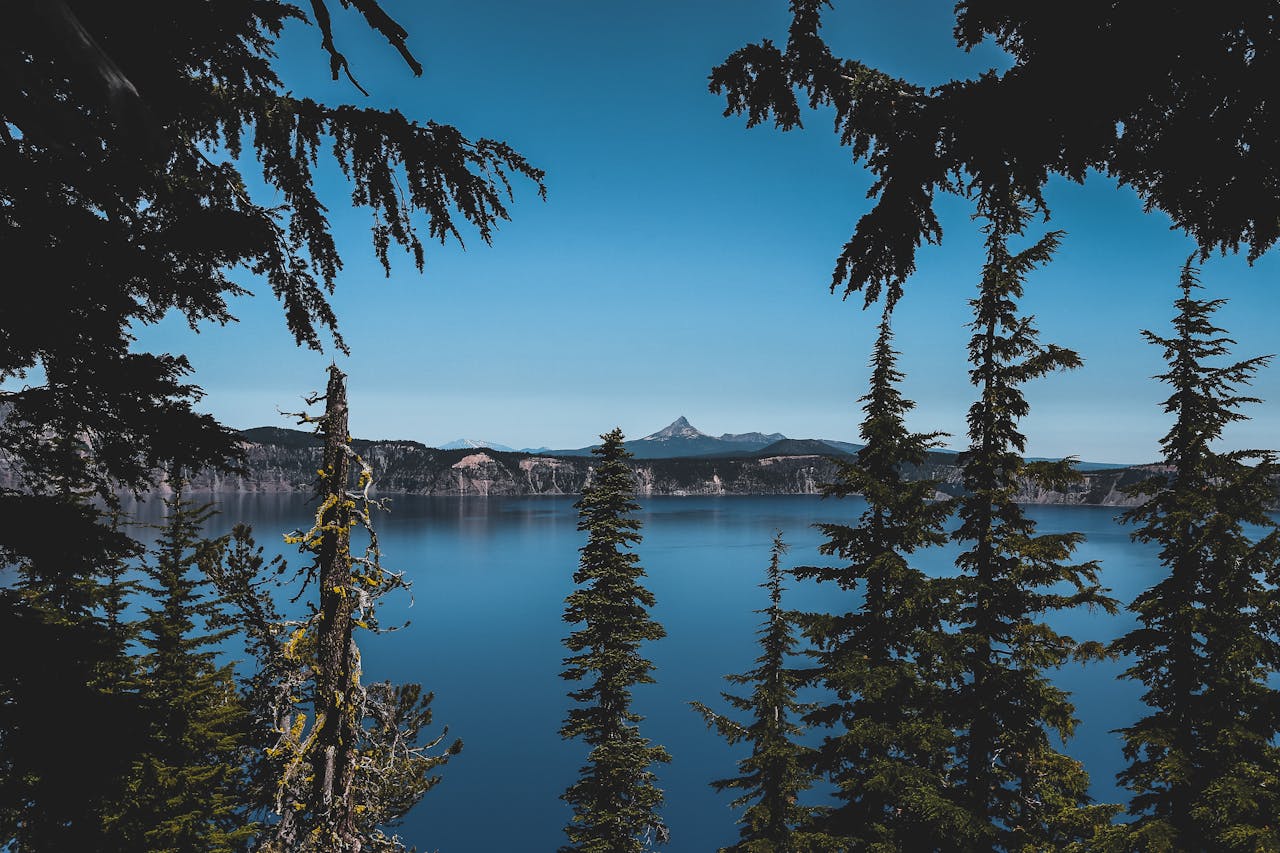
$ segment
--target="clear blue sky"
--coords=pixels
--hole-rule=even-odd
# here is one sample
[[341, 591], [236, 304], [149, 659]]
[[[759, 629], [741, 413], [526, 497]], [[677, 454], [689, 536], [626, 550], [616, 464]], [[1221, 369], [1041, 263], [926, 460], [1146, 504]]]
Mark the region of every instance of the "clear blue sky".
[[[337, 39], [371, 98], [329, 78], [316, 29], [293, 27], [281, 45], [281, 66], [288, 87], [321, 100], [397, 108], [412, 118], [456, 125], [467, 135], [503, 138], [547, 172], [548, 200], [541, 203], [530, 185], [517, 183], [513, 215], [488, 248], [473, 234], [466, 248], [433, 247], [421, 277], [404, 256], [388, 281], [370, 255], [367, 211], [351, 210], [340, 174], [323, 169], [322, 187], [346, 263], [335, 302], [353, 356], [337, 359], [350, 378], [353, 432], [369, 438], [413, 438], [433, 445], [463, 436], [522, 446], [578, 447], [615, 425], [637, 438], [684, 414], [704, 432], [777, 431], [796, 437], [855, 439], [875, 314], [827, 293], [831, 263], [867, 204], [868, 177], [836, 143], [828, 114], [810, 114], [804, 130], [786, 134], [721, 116], [722, 100], [706, 92], [706, 75], [733, 49], [762, 37], [785, 40], [785, 0], [665, 0], [641, 4], [508, 0], [447, 2], [386, 2], [406, 28], [427, 74], [415, 80], [396, 54], [349, 11], [334, 8]], [[1140, 340], [1139, 328], [1167, 331], [1179, 265], [1193, 246], [1159, 214], [1145, 215], [1133, 194], [1097, 177], [1084, 186], [1056, 182], [1049, 193], [1057, 227], [1069, 232], [1057, 261], [1030, 280], [1025, 308], [1038, 316], [1045, 341], [1076, 348], [1086, 367], [1028, 386], [1034, 413], [1024, 422], [1029, 454], [1124, 462], [1153, 460], [1167, 421], [1157, 408], [1165, 389], [1148, 378], [1163, 368], [1157, 351]], [[322, 385], [330, 356], [295, 349], [270, 290], [246, 278], [258, 295], [232, 305], [241, 323], [193, 334], [179, 321], [139, 331], [139, 347], [189, 353], [207, 395], [203, 406], [234, 427], [289, 423], [275, 411], [297, 409], [300, 396]], [[967, 308], [982, 258], [966, 202], [943, 199], [944, 245], [925, 248], [896, 320], [908, 395], [919, 403], [912, 426], [950, 431], [960, 447], [970, 398], [965, 359]], [[967, 55], [953, 46], [951, 2], [838, 3], [826, 31], [834, 49], [926, 85], [1004, 65], [1000, 52], [988, 46]], [[1202, 270], [1208, 294], [1232, 299], [1219, 316], [1247, 356], [1280, 350], [1275, 252], [1250, 268], [1239, 258], [1213, 259]], [[1279, 446], [1280, 365], [1262, 375], [1254, 390], [1269, 401], [1228, 435], [1229, 446]]]

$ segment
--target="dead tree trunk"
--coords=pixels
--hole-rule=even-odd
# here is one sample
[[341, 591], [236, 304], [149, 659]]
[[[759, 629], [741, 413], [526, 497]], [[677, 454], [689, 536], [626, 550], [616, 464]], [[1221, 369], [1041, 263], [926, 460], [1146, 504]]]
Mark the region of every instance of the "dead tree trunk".
[[360, 720], [357, 706], [359, 656], [353, 638], [353, 611], [355, 602], [350, 590], [351, 576], [350, 531], [354, 522], [354, 501], [349, 494], [351, 473], [347, 398], [344, 374], [334, 364], [330, 369], [326, 398], [326, 409], [321, 424], [325, 445], [320, 487], [321, 507], [317, 520], [321, 535], [318, 554], [319, 616], [317, 627], [315, 673], [315, 706], [317, 729], [314, 753], [314, 804], [327, 827], [328, 841], [338, 853], [360, 850], [351, 791], [355, 772], [355, 753]]

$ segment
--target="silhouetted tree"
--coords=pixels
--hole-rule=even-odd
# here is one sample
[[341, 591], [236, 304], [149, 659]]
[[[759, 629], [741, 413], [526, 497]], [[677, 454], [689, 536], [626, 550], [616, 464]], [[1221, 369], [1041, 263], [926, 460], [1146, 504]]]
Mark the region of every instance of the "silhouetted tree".
[[748, 722], [740, 723], [699, 702], [690, 703], [730, 745], [748, 741], [752, 753], [737, 764], [741, 775], [711, 782], [716, 791], [741, 791], [732, 804], [735, 808], [750, 804], [740, 819], [740, 841], [726, 850], [748, 853], [784, 853], [810, 848], [813, 843], [800, 828], [815, 810], [798, 803], [798, 796], [811, 787], [815, 776], [806, 768], [811, 750], [793, 740], [804, 730], [797, 724], [799, 715], [811, 707], [796, 700], [797, 689], [803, 682], [803, 675], [787, 667], [787, 659], [793, 654], [797, 642], [788, 613], [782, 608], [783, 572], [779, 561], [788, 548], [779, 532], [774, 535], [765, 581], [761, 586], [769, 591], [769, 607], [756, 611], [766, 617], [758, 633], [761, 652], [755, 669], [742, 674], [724, 676], [731, 683], [753, 688], [750, 697], [722, 692], [722, 698], [736, 710], [751, 714]]
[[1029, 380], [1081, 363], [1075, 352], [1040, 343], [1031, 319], [1016, 313], [1026, 274], [1050, 258], [1062, 235], [1052, 231], [1019, 253], [1011, 252], [1008, 242], [1023, 233], [1028, 210], [1005, 193], [982, 199], [987, 255], [977, 298], [970, 300], [974, 314], [969, 351], [971, 380], [980, 395], [968, 413], [970, 446], [959, 457], [965, 494], [957, 500], [958, 525], [951, 537], [967, 549], [956, 559], [959, 570], [949, 619], [956, 629], [955, 654], [964, 676], [950, 698], [951, 723], [960, 736], [954, 779], [981, 835], [956, 849], [989, 850], [1062, 849], [1091, 837], [1114, 813], [1111, 807], [1090, 805], [1087, 775], [1079, 762], [1055, 750], [1049, 740], [1050, 731], [1066, 739], [1077, 724], [1068, 695], [1049, 681], [1046, 672], [1073, 660], [1101, 657], [1103, 650], [1097, 642], [1079, 642], [1040, 621], [1049, 613], [1081, 607], [1116, 608], [1099, 585], [1097, 563], [1067, 563], [1083, 536], [1078, 533], [1040, 534], [1016, 501], [1021, 475], [1051, 486], [1072, 478], [1071, 461], [1028, 464], [1021, 457], [1026, 442], [1017, 424], [1030, 410], [1020, 387]]
[[817, 750], [815, 768], [834, 782], [839, 804], [823, 813], [814, 825], [848, 849], [932, 850], [974, 834], [966, 811], [958, 806], [948, 776], [955, 739], [944, 711], [946, 690], [956, 675], [945, 626], [947, 582], [933, 579], [907, 561], [917, 551], [944, 544], [952, 500], [935, 500], [937, 481], [915, 476], [942, 434], [909, 432], [903, 420], [914, 404], [903, 398], [897, 387], [903, 378], [892, 346], [891, 305], [885, 306], [871, 360], [870, 390], [861, 399], [865, 416], [859, 432], [865, 444], [852, 462], [840, 461], [837, 480], [823, 488], [825, 497], [863, 496], [867, 504], [856, 525], [820, 524], [827, 539], [820, 551], [848, 562], [845, 566], [796, 568], [796, 576], [834, 584], [849, 594], [861, 593], [859, 605], [846, 613], [802, 613], [801, 622], [815, 647], [813, 679], [835, 695], [805, 717], [808, 722], [836, 728]]
[[864, 293], [873, 302], [882, 287], [900, 288], [914, 270], [917, 247], [943, 239], [933, 200], [939, 192], [968, 193], [1004, 185], [1038, 211], [1048, 213], [1042, 191], [1052, 174], [1080, 182], [1096, 169], [1133, 188], [1149, 208], [1162, 210], [1195, 239], [1203, 254], [1247, 246], [1250, 260], [1257, 258], [1280, 238], [1280, 135], [1273, 132], [1278, 109], [1271, 91], [1280, 43], [1272, 4], [1216, 4], [1179, 0], [1161, 5], [1156, 39], [1151, 8], [1125, 3], [1011, 3], [1006, 0], [965, 0], [956, 4], [956, 45], [967, 50], [990, 38], [1010, 55], [1011, 67], [930, 88], [835, 53], [822, 36], [822, 19], [831, 0], [789, 0], [791, 22], [784, 47], [766, 39], [737, 50], [711, 72], [710, 90], [726, 95], [726, 114], [745, 114], [749, 127], [770, 120], [783, 131], [802, 126], [802, 106], [833, 108], [839, 140], [875, 175], [872, 208], [860, 216], [834, 267], [831, 289]]
[[589, 534], [573, 581], [578, 587], [567, 596], [564, 621], [580, 627], [563, 641], [571, 654], [564, 659], [563, 678], [588, 683], [567, 695], [580, 705], [570, 709], [560, 733], [563, 738], [581, 738], [590, 748], [586, 765], [561, 797], [574, 808], [572, 821], [564, 828], [570, 843], [560, 850], [587, 853], [623, 853], [641, 851], [666, 840], [667, 830], [658, 813], [664, 794], [655, 784], [654, 764], [671, 760], [666, 750], [642, 737], [636, 724], [643, 719], [631, 709], [632, 687], [653, 682], [652, 665], [640, 652], [640, 644], [666, 636], [663, 627], [648, 615], [655, 598], [640, 582], [645, 573], [631, 547], [640, 541], [640, 522], [630, 515], [640, 508], [633, 500], [634, 485], [620, 428], [602, 435], [602, 444], [591, 450], [599, 459], [576, 507], [579, 511], [578, 529]]
[[15, 537], [0, 544], [0, 558], [14, 570], [10, 584], [0, 592], [0, 640], [9, 651], [0, 667], [0, 846], [27, 851], [111, 851], [119, 848], [104, 834], [104, 822], [125, 796], [123, 779], [141, 747], [146, 720], [132, 685], [133, 663], [127, 654], [132, 630], [122, 617], [123, 575], [129, 562], [139, 556], [139, 546], [119, 529], [115, 516], [89, 503], [90, 493], [76, 459], [83, 449], [75, 439], [56, 434], [46, 436], [48, 465], [35, 496], [5, 504], [3, 529]]
[[1163, 349], [1169, 368], [1159, 378], [1174, 389], [1163, 408], [1176, 420], [1161, 442], [1166, 469], [1131, 489], [1146, 502], [1124, 514], [1125, 521], [1139, 525], [1132, 538], [1157, 545], [1168, 575], [1131, 603], [1140, 625], [1113, 644], [1113, 649], [1134, 659], [1124, 675], [1145, 685], [1143, 699], [1151, 712], [1122, 731], [1129, 766], [1118, 776], [1135, 794], [1131, 801], [1130, 849], [1204, 852], [1280, 849], [1280, 747], [1280, 692], [1268, 682], [1280, 668], [1277, 616], [1280, 612], [1280, 530], [1266, 511], [1274, 504], [1277, 468], [1272, 452], [1249, 450], [1220, 453], [1210, 448], [1228, 425], [1246, 418], [1239, 408], [1259, 400], [1238, 393], [1270, 356], [1218, 365], [1234, 342], [1211, 319], [1223, 300], [1196, 299], [1197, 275], [1189, 260], [1182, 270], [1173, 337], [1143, 331], [1147, 340]]

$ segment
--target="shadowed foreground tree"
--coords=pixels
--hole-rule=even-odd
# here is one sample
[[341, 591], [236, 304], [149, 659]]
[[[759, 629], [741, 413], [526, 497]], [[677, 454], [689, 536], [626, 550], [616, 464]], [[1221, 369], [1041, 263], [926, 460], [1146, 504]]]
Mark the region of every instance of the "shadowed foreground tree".
[[[134, 331], [174, 312], [195, 327], [232, 321], [229, 300], [246, 292], [230, 272], [234, 267], [258, 277], [282, 301], [287, 327], [298, 343], [318, 349], [327, 330], [343, 348], [328, 300], [342, 265], [325, 206], [348, 201], [319, 198], [313, 179], [322, 162], [337, 164], [351, 184], [350, 203], [370, 212], [372, 251], [389, 270], [392, 245], [403, 248], [421, 270], [428, 241], [461, 240], [471, 229], [485, 242], [508, 213], [513, 178], [528, 178], [541, 193], [542, 174], [506, 144], [401, 113], [293, 96], [275, 71], [275, 46], [285, 27], [308, 25], [302, 8], [279, 0], [214, 3], [48, 1], [6, 5], [0, 36], [0, 254], [15, 277], [26, 274], [13, 310], [0, 311], [0, 457], [17, 470], [21, 485], [0, 492], [0, 563], [86, 583], [111, 569], [119, 550], [101, 513], [62, 498], [56, 478], [107, 498], [118, 488], [144, 490], [174, 461], [190, 469], [224, 464], [238, 452], [233, 433], [192, 408], [199, 397], [184, 356], [136, 351]], [[37, 673], [7, 655], [0, 665], [0, 685], [13, 726], [0, 736], [0, 799], [0, 843], [47, 823], [66, 839], [56, 849], [81, 849], [73, 822], [91, 834], [100, 822], [91, 805], [115, 764], [103, 755], [98, 774], [66, 773], [50, 759], [27, 754], [18, 731], [34, 732], [56, 709], [75, 708], [98, 721], [112, 718], [107, 709], [62, 695], [72, 685], [87, 685], [112, 653], [84, 635], [67, 660], [51, 652]], [[339, 46], [372, 28], [421, 73], [402, 30], [375, 0], [341, 2], [355, 27], [330, 17], [328, 0], [307, 3], [330, 75], [353, 74]], [[3, 625], [48, 626], [34, 597], [5, 592]], [[69, 643], [41, 632], [42, 647], [72, 650]], [[85, 759], [99, 751], [68, 742], [66, 752]], [[245, 168], [258, 169], [263, 193], [254, 195]], [[60, 554], [51, 560], [49, 530], [57, 530]], [[87, 611], [56, 619], [98, 618]], [[38, 689], [43, 677], [61, 688]]]
[[1029, 211], [999, 191], [981, 200], [987, 253], [978, 296], [970, 301], [974, 312], [969, 353], [971, 379], [979, 394], [968, 415], [970, 446], [959, 458], [965, 493], [956, 503], [960, 524], [951, 537], [967, 549], [957, 559], [959, 574], [948, 619], [956, 626], [955, 661], [962, 667], [963, 679], [950, 696], [949, 716], [960, 737], [954, 778], [978, 835], [953, 850], [1063, 850], [1089, 841], [1111, 818], [1113, 807], [1090, 804], [1087, 773], [1079, 762], [1054, 749], [1049, 736], [1070, 737], [1077, 723], [1068, 694], [1051, 683], [1046, 673], [1069, 662], [1101, 657], [1104, 649], [1096, 642], [1080, 642], [1039, 621], [1056, 612], [1086, 607], [1115, 612], [1116, 606], [1099, 585], [1097, 563], [1067, 563], [1083, 536], [1077, 533], [1039, 534], [1016, 500], [1021, 476], [1049, 486], [1077, 477], [1068, 460], [1057, 463], [1024, 463], [1025, 441], [1017, 422], [1030, 411], [1020, 387], [1028, 381], [1081, 363], [1075, 352], [1040, 343], [1031, 319], [1016, 313], [1026, 275], [1049, 260], [1061, 236], [1053, 231], [1020, 252], [1011, 252], [1009, 242], [1022, 234]]
[[892, 345], [891, 304], [884, 310], [872, 356], [870, 390], [861, 399], [865, 416], [859, 433], [865, 444], [853, 461], [840, 463], [837, 481], [824, 487], [825, 497], [862, 496], [867, 504], [856, 525], [819, 524], [827, 539], [820, 551], [848, 562], [838, 567], [800, 567], [796, 576], [834, 584], [847, 594], [862, 592], [858, 609], [843, 613], [805, 613], [799, 618], [814, 646], [812, 679], [835, 695], [806, 716], [807, 723], [835, 728], [817, 750], [813, 767], [835, 784], [838, 804], [822, 813], [813, 826], [832, 838], [838, 849], [935, 850], [975, 834], [968, 812], [958, 805], [948, 775], [955, 738], [944, 712], [946, 691], [956, 676], [944, 623], [948, 581], [933, 579], [907, 561], [915, 552], [946, 543], [945, 524], [954, 502], [933, 499], [937, 481], [911, 478], [911, 469], [921, 467], [942, 434], [908, 432], [904, 418], [914, 404], [901, 396], [897, 386], [903, 380]]
[[791, 23], [783, 47], [767, 39], [738, 49], [711, 72], [710, 89], [726, 97], [726, 115], [744, 114], [750, 127], [770, 120], [785, 132], [802, 126], [802, 106], [833, 109], [835, 133], [876, 178], [869, 194], [874, 200], [838, 256], [832, 278], [832, 291], [862, 292], [873, 302], [883, 286], [898, 290], [913, 272], [918, 246], [943, 239], [933, 202], [938, 192], [965, 193], [1003, 183], [1038, 212], [1048, 213], [1043, 191], [1052, 174], [1080, 182], [1094, 169], [1135, 190], [1148, 209], [1162, 210], [1207, 253], [1247, 248], [1251, 262], [1275, 244], [1280, 230], [1280, 133], [1280, 105], [1272, 90], [1280, 53], [1280, 14], [1274, 1], [1231, 4], [1176, 0], [1161, 5], [1157, 22], [1150, 7], [1137, 3], [1011, 3], [1006, 0], [964, 0], [956, 4], [956, 46], [967, 51], [989, 38], [1010, 54], [1011, 68], [927, 88], [839, 54], [821, 35], [830, 0], [789, 0]]
[[107, 816], [107, 836], [122, 850], [163, 850], [231, 853], [242, 848], [257, 832], [247, 814], [243, 769], [248, 717], [235, 683], [232, 664], [218, 664], [217, 647], [231, 632], [215, 628], [222, 604], [205, 578], [205, 566], [213, 552], [199, 530], [212, 513], [183, 498], [181, 479], [174, 477], [175, 493], [166, 503], [167, 518], [152, 558], [144, 567], [150, 583], [145, 589], [153, 602], [145, 608], [138, 635], [143, 652], [137, 659], [136, 685], [148, 727], [141, 755], [133, 762], [120, 812]]
[[[157, 464], [177, 458], [191, 467], [222, 461], [235, 450], [229, 433], [190, 408], [199, 391], [182, 381], [190, 369], [185, 357], [131, 351], [133, 325], [154, 323], [172, 309], [192, 324], [229, 322], [228, 299], [246, 292], [228, 274], [237, 265], [263, 278], [283, 304], [288, 326], [298, 343], [319, 349], [324, 329], [343, 347], [327, 298], [343, 265], [313, 178], [324, 148], [351, 182], [351, 203], [371, 211], [373, 250], [389, 272], [391, 245], [402, 246], [422, 269], [426, 239], [460, 239], [468, 226], [488, 242], [497, 223], [507, 218], [511, 176], [528, 177], [541, 189], [541, 174], [504, 143], [488, 139], [470, 140], [448, 125], [413, 122], [398, 112], [322, 103], [288, 93], [273, 68], [275, 42], [290, 22], [308, 23], [301, 8], [276, 0], [252, 0], [235, 4], [133, 3], [111, 7], [79, 0], [14, 5], [0, 37], [0, 247], [11, 269], [40, 271], [40, 286], [24, 289], [23, 310], [0, 315], [0, 380], [33, 376], [39, 384], [2, 393], [7, 415], [0, 424], [0, 447], [40, 482], [47, 433], [90, 442], [93, 451], [81, 463], [96, 484], [146, 487]], [[407, 34], [372, 0], [353, 4], [372, 28], [392, 42], [416, 74], [423, 71], [406, 46]], [[358, 37], [362, 28], [335, 30], [323, 0], [309, 4], [336, 77], [340, 68], [351, 72], [335, 44], [339, 36]], [[254, 200], [242, 170], [252, 159], [257, 159], [269, 202]], [[22, 502], [27, 495], [0, 495]]]
[[740, 853], [796, 853], [800, 851], [825, 849], [822, 838], [812, 838], [800, 828], [815, 810], [798, 803], [799, 795], [810, 788], [815, 778], [807, 768], [812, 750], [793, 741], [803, 730], [795, 721], [810, 706], [797, 702], [796, 693], [803, 680], [802, 674], [787, 668], [787, 660], [797, 646], [789, 613], [782, 608], [782, 578], [781, 557], [788, 550], [780, 531], [774, 535], [765, 582], [761, 586], [769, 592], [769, 607], [758, 611], [766, 617], [758, 633], [761, 652], [754, 670], [724, 677], [733, 684], [752, 687], [751, 696], [720, 693], [733, 709], [751, 714], [747, 723], [740, 723], [699, 702], [691, 703], [713, 729], [731, 745], [746, 741], [751, 744], [751, 754], [737, 763], [741, 776], [717, 780], [710, 784], [718, 791], [741, 791], [732, 804], [736, 808], [750, 804], [740, 819], [740, 837], [738, 843], [724, 850]]
[[570, 709], [560, 733], [564, 739], [581, 738], [591, 749], [579, 777], [561, 796], [573, 808], [573, 818], [564, 830], [570, 842], [560, 850], [584, 853], [636, 853], [667, 841], [667, 830], [658, 813], [663, 797], [651, 765], [671, 760], [666, 750], [641, 736], [637, 725], [643, 718], [631, 710], [632, 689], [636, 684], [653, 683], [652, 664], [640, 654], [641, 643], [662, 638], [666, 631], [648, 615], [655, 596], [640, 583], [645, 573], [631, 547], [640, 541], [640, 522], [630, 515], [640, 509], [633, 499], [634, 485], [620, 428], [600, 436], [603, 443], [592, 451], [599, 459], [576, 507], [579, 511], [578, 529], [589, 534], [573, 579], [577, 588], [567, 596], [563, 620], [579, 627], [563, 641], [571, 654], [564, 659], [564, 679], [588, 683], [567, 695], [580, 705]]
[[1143, 698], [1151, 713], [1121, 731], [1129, 764], [1118, 776], [1133, 792], [1127, 849], [1198, 852], [1280, 850], [1280, 747], [1280, 692], [1267, 682], [1280, 670], [1280, 532], [1267, 510], [1274, 505], [1277, 468], [1272, 452], [1248, 450], [1220, 453], [1210, 449], [1227, 425], [1247, 418], [1238, 409], [1259, 400], [1236, 393], [1271, 357], [1215, 365], [1234, 342], [1211, 321], [1222, 300], [1195, 299], [1196, 273], [1189, 261], [1182, 270], [1172, 338], [1145, 331], [1146, 340], [1163, 349], [1169, 370], [1158, 378], [1174, 388], [1163, 409], [1176, 420], [1161, 442], [1167, 469], [1131, 489], [1147, 501], [1123, 516], [1137, 526], [1133, 539], [1158, 545], [1167, 576], [1132, 602], [1140, 625], [1113, 644], [1115, 651], [1136, 658], [1123, 675], [1146, 686]]

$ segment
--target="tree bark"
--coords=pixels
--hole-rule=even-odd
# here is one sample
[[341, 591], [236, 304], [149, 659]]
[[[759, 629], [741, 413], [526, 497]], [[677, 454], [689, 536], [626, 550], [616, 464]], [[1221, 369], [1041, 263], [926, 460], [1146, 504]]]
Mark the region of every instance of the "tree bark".
[[348, 493], [350, 473], [348, 406], [344, 374], [334, 364], [330, 369], [322, 427], [325, 445], [321, 487], [322, 510], [319, 518], [322, 535], [319, 552], [320, 614], [317, 639], [315, 710], [319, 727], [315, 747], [315, 806], [332, 833], [330, 841], [340, 851], [358, 850], [354, 805], [350, 796], [355, 770], [354, 755], [358, 722], [356, 703], [358, 688], [358, 658], [353, 639], [353, 599], [350, 593], [350, 533], [354, 509]]

